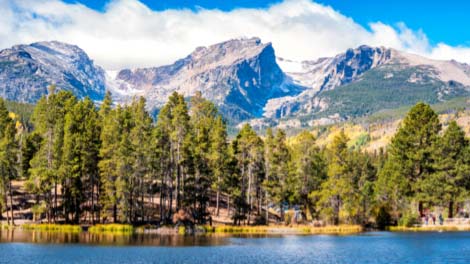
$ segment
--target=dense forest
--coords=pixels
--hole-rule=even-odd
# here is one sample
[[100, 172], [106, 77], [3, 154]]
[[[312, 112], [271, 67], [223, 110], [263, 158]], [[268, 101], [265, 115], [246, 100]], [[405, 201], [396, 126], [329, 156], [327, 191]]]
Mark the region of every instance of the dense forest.
[[114, 105], [109, 92], [99, 107], [89, 99], [79, 100], [68, 91], [55, 92], [52, 87], [50, 93], [39, 100], [27, 124], [21, 116], [9, 112], [4, 101], [0, 99], [0, 204], [9, 221], [13, 215], [12, 180], [23, 181], [27, 191], [35, 197], [36, 204], [32, 209], [33, 213], [48, 222], [87, 223], [117, 222], [138, 224], [149, 223], [169, 224], [173, 222], [175, 213], [183, 211], [196, 223], [205, 223], [218, 214], [222, 207], [229, 212], [233, 224], [267, 224], [267, 220], [288, 223], [293, 221], [291, 211], [299, 211], [303, 221], [319, 221], [329, 224], [354, 224], [382, 226], [397, 224], [412, 225], [427, 210], [445, 212], [445, 216], [452, 217], [469, 197], [470, 183], [470, 146], [464, 132], [454, 121], [443, 130], [437, 115], [428, 104], [419, 103], [410, 110], [387, 148], [373, 153], [348, 146], [348, 136], [342, 132], [326, 147], [319, 147], [314, 136], [308, 130], [288, 138], [282, 129], [269, 129], [262, 138], [246, 123], [232, 140], [228, 137], [226, 124], [214, 104], [197, 94], [188, 101], [180, 94], [174, 93], [154, 120], [146, 110], [144, 98], [139, 98], [126, 105]]

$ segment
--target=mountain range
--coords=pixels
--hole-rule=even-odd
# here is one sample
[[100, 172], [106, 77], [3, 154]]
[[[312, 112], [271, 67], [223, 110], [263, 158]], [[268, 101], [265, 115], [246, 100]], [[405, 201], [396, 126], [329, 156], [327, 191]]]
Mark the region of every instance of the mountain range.
[[438, 61], [389, 48], [362, 46], [331, 57], [314, 60], [294, 61], [276, 56], [272, 43], [264, 43], [258, 38], [231, 40], [206, 47], [196, 48], [192, 53], [170, 65], [147, 68], [123, 69], [115, 73], [106, 72], [92, 61], [83, 50], [76, 46], [55, 41], [18, 45], [0, 51], [0, 95], [8, 100], [33, 103], [46, 93], [49, 85], [54, 84], [60, 89], [69, 90], [81, 98], [87, 96], [99, 103], [108, 88], [116, 100], [124, 104], [136, 96], [144, 96], [147, 100], [149, 110], [156, 113], [164, 104], [170, 94], [176, 91], [188, 98], [199, 91], [207, 98], [215, 103], [232, 126], [248, 121], [255, 125], [266, 126], [303, 127], [330, 123], [368, 115], [387, 109], [392, 109], [410, 105], [420, 101], [431, 103], [441, 103], [457, 97], [470, 96], [470, 66], [456, 61]]

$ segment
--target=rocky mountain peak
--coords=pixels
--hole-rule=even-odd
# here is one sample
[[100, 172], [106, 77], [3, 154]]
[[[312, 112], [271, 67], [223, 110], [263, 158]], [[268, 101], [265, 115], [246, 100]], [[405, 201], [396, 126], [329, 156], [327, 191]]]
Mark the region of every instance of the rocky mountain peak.
[[88, 96], [95, 100], [99, 100], [104, 97], [105, 87], [105, 76], [104, 71], [93, 62], [84, 51], [77, 46], [55, 41], [46, 41], [42, 42], [38, 42], [27, 45], [16, 45], [11, 48], [0, 51], [0, 93], [2, 97], [12, 100], [27, 102], [36, 102], [42, 95], [47, 93], [47, 87], [52, 84], [56, 85], [58, 89], [70, 90], [79, 97], [83, 97]]
[[194, 52], [190, 54], [190, 58], [195, 61], [218, 61], [223, 62], [227, 64], [231, 64], [235, 61], [242, 58], [248, 58], [253, 56], [259, 53], [266, 47], [271, 45], [271, 43], [262, 43], [259, 38], [243, 38], [239, 39], [234, 39], [216, 44], [206, 47], [201, 47], [197, 48]]
[[220, 108], [230, 119], [238, 121], [261, 116], [264, 106], [269, 99], [298, 93], [300, 91], [299, 87], [289, 82], [277, 64], [274, 50], [271, 43], [264, 43], [258, 38], [244, 38], [231, 40], [205, 47], [200, 47], [183, 59], [177, 61], [173, 64], [159, 67], [128, 70], [123, 70], [117, 74], [118, 91], [140, 91], [136, 93], [145, 96], [152, 108], [160, 108], [172, 92], [176, 91], [188, 97], [192, 96], [195, 92], [200, 91], [202, 95], [217, 104]]

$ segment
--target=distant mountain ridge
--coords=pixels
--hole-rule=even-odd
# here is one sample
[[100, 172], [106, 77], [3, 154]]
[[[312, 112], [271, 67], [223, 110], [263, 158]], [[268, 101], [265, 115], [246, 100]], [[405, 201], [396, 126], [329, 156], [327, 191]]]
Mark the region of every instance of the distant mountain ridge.
[[297, 62], [277, 57], [272, 43], [264, 43], [257, 37], [230, 40], [206, 47], [199, 47], [186, 57], [166, 66], [119, 70], [112, 77], [93, 62], [80, 47], [55, 41], [34, 43], [29, 45], [19, 45], [0, 51], [0, 96], [19, 102], [34, 102], [47, 92], [49, 84], [56, 84], [59, 89], [69, 90], [81, 98], [87, 96], [98, 102], [103, 98], [106, 89], [111, 90], [117, 102], [126, 103], [135, 96], [144, 96], [147, 100], [149, 110], [157, 112], [164, 105], [170, 93], [177, 92], [189, 98], [198, 91], [205, 97], [214, 102], [232, 125], [247, 121], [267, 126], [303, 127], [340, 121], [360, 116], [366, 116], [384, 109], [392, 109], [424, 101], [430, 103], [444, 102], [453, 98], [470, 96], [470, 66], [456, 61], [439, 61], [383, 47], [371, 47], [363, 45], [332, 57]]
[[461, 96], [469, 96], [470, 86], [470, 65], [453, 61], [439, 61], [426, 58], [420, 56], [382, 47], [378, 48], [366, 46], [361, 46], [355, 49], [350, 49], [343, 53], [331, 58], [323, 58], [313, 61], [294, 62], [278, 58], [281, 67], [286, 70], [286, 74], [293, 79], [295, 84], [308, 88], [295, 97], [277, 98], [269, 101], [265, 108], [265, 116], [269, 118], [295, 118], [305, 120], [312, 126], [311, 120], [325, 119], [346, 119], [357, 116], [366, 115], [382, 109], [389, 109], [422, 101], [435, 103]]

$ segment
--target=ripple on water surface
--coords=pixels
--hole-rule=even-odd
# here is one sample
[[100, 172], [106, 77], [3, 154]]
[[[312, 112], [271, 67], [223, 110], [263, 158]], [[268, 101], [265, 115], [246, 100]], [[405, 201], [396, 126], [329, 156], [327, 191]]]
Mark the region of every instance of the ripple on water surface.
[[470, 233], [398, 233], [376, 232], [347, 236], [289, 236], [267, 237], [230, 237], [210, 236], [192, 237], [164, 236], [100, 237], [81, 237], [85, 234], [61, 240], [55, 235], [40, 235], [27, 232], [10, 237], [1, 232], [0, 263], [163, 263], [202, 263], [206, 264], [237, 263], [422, 263], [468, 263], [470, 259]]

